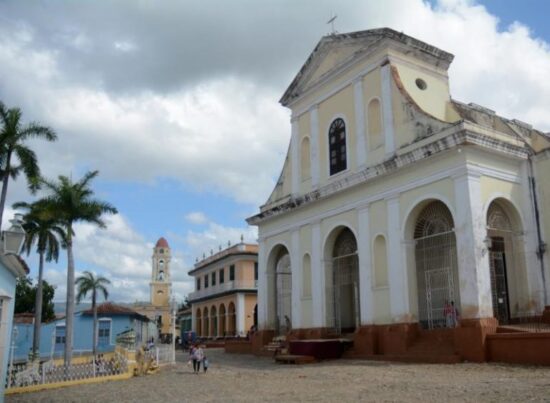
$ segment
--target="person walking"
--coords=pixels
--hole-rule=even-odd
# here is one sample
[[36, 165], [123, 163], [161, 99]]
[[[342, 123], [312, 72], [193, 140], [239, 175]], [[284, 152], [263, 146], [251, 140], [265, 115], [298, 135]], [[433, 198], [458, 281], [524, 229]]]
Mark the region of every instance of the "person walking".
[[206, 373], [209, 366], [209, 361], [206, 355], [207, 354], [204, 354], [203, 363], [203, 369], [204, 373]]
[[192, 354], [193, 364], [194, 373], [199, 373], [201, 364], [204, 358], [204, 352], [202, 348], [198, 344], [194, 346], [194, 347], [191, 354]]
[[196, 368], [197, 366], [195, 356], [196, 345], [191, 345], [189, 348], [189, 362], [192, 363], [194, 373], [198, 372], [197, 371]]

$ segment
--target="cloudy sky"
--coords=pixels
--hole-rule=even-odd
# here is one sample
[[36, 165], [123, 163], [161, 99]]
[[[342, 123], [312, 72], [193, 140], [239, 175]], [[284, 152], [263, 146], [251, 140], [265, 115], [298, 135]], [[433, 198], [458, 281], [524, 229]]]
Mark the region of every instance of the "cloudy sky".
[[[89, 269], [112, 279], [111, 300], [130, 301], [148, 299], [152, 246], [161, 235], [168, 239], [173, 253], [172, 273], [176, 295], [181, 300], [193, 287], [187, 273], [196, 257], [241, 238], [256, 240], [256, 229], [247, 227], [244, 219], [255, 212], [267, 198], [282, 166], [290, 134], [289, 113], [277, 101], [320, 38], [331, 30], [325, 21], [337, 13], [336, 31], [345, 32], [386, 26], [407, 33], [456, 55], [449, 72], [453, 98], [486, 106], [504, 116], [523, 120], [544, 131], [550, 131], [550, 27], [545, 20], [550, 13], [550, 3], [542, 0], [440, 0], [330, 1], [326, 0], [146, 1], [8, 1], [0, 0], [0, 98], [8, 107], [21, 107], [25, 120], [36, 120], [55, 129], [60, 139], [55, 144], [33, 143], [44, 175], [52, 179], [61, 174], [78, 178], [89, 169], [98, 169], [101, 175], [93, 184], [97, 196], [116, 205], [120, 214], [107, 218], [109, 228], [103, 231], [85, 224], [78, 226], [75, 249], [77, 271]], [[46, 279], [57, 285], [56, 301], [64, 298], [66, 259], [46, 264]], [[10, 185], [7, 203], [29, 199], [23, 179]], [[27, 258], [36, 277], [36, 257]]]

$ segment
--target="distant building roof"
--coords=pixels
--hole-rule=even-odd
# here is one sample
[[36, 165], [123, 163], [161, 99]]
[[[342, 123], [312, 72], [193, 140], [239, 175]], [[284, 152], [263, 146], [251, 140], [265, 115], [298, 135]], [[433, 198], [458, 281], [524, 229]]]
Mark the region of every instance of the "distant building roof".
[[249, 255], [258, 256], [258, 245], [254, 244], [241, 242], [241, 243], [231, 246], [208, 257], [206, 257], [202, 260], [198, 261], [194, 264], [194, 268], [187, 273], [191, 275], [200, 269], [209, 265], [213, 263], [234, 255]]
[[30, 272], [30, 270], [26, 262], [21, 256], [17, 255], [16, 256], [20, 263], [23, 267], [27, 274], [31, 273]]
[[161, 237], [157, 242], [155, 247], [158, 248], [160, 247], [169, 248], [169, 245], [167, 241], [164, 237]]
[[[98, 315], [108, 316], [111, 315], [126, 315], [136, 317], [140, 319], [146, 321], [150, 321], [147, 317], [125, 306], [115, 304], [111, 302], [105, 302], [97, 307], [97, 311]], [[93, 315], [93, 309], [90, 308], [82, 312], [83, 315]]]

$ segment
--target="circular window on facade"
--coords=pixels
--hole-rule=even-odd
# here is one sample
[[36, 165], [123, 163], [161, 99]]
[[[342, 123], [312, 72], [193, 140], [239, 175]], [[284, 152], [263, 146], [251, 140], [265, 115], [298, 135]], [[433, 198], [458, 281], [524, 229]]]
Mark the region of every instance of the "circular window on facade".
[[415, 82], [417, 87], [421, 90], [423, 90], [427, 89], [427, 84], [423, 79], [419, 78], [417, 78]]

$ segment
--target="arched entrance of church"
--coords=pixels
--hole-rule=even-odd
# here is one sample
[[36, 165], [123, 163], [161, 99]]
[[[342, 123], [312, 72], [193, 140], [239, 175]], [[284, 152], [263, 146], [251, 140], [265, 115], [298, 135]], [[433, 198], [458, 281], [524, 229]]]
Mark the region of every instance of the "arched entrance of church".
[[352, 333], [360, 324], [360, 301], [359, 278], [359, 263], [357, 249], [357, 242], [355, 236], [351, 230], [346, 227], [340, 227], [333, 231], [332, 235], [328, 238], [325, 255], [328, 255], [326, 271], [327, 279], [327, 303], [328, 323], [333, 326], [335, 332], [339, 334], [344, 333]]
[[291, 307], [292, 305], [292, 277], [290, 257], [286, 250], [280, 255], [277, 261], [275, 273], [275, 282], [276, 290], [275, 294], [276, 298], [276, 330], [279, 335], [285, 334], [291, 329], [292, 317]]
[[426, 204], [419, 213], [414, 226], [414, 234], [416, 274], [418, 303], [418, 317], [420, 325], [426, 329], [439, 328], [456, 325], [447, 321], [451, 304], [458, 309], [460, 305], [459, 283], [456, 244], [456, 239], [452, 214], [444, 203], [440, 201], [431, 201]]
[[487, 213], [487, 235], [489, 254], [489, 260], [493, 314], [500, 324], [509, 324], [512, 315], [511, 308], [511, 296], [518, 306], [522, 298], [522, 292], [521, 287], [525, 276], [520, 263], [517, 252], [522, 252], [522, 242], [515, 242], [522, 233], [522, 227], [517, 212], [511, 203], [504, 199], [499, 198], [493, 201], [489, 206]]

